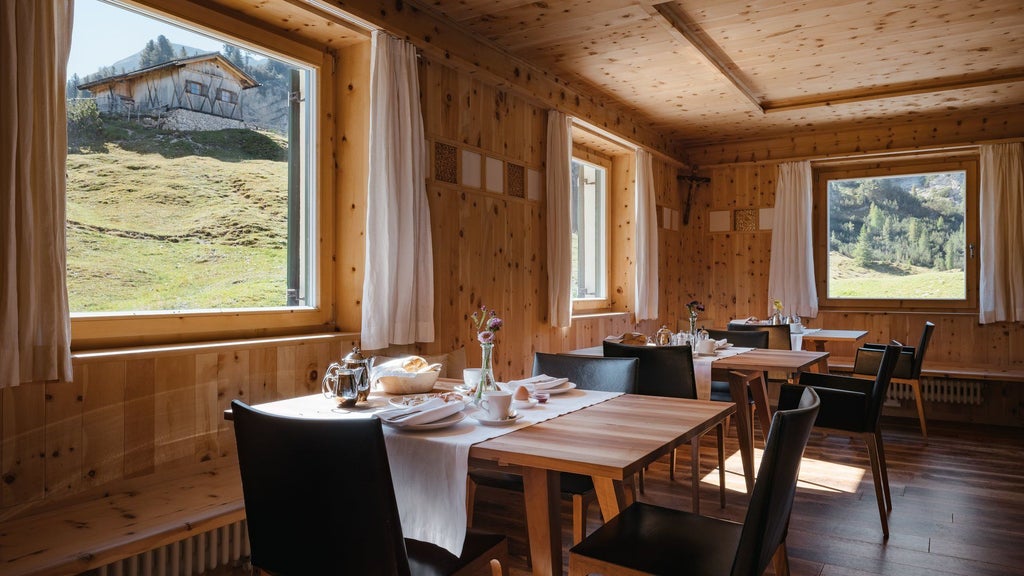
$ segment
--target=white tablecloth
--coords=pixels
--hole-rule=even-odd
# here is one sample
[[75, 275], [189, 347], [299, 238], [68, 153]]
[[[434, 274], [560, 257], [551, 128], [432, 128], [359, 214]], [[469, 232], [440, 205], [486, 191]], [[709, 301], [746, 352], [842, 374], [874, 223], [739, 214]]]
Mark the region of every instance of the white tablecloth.
[[[498, 427], [480, 425], [469, 415], [461, 422], [445, 429], [424, 431], [398, 430], [385, 425], [384, 433], [404, 536], [433, 543], [460, 555], [466, 531], [466, 488], [469, 449], [474, 444], [616, 397], [620, 393], [572, 390], [561, 394], [552, 395], [547, 403], [519, 412], [524, 416], [514, 424]], [[260, 410], [307, 418], [366, 418], [388, 407], [386, 397], [376, 397], [352, 409], [337, 408], [335, 402], [318, 394], [260, 405]]]

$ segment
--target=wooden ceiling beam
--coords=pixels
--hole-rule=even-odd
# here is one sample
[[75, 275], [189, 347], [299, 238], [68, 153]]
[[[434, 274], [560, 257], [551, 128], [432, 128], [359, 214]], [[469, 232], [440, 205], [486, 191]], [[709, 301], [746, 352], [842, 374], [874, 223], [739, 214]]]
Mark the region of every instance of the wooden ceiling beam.
[[674, 1], [669, 1], [651, 5], [644, 4], [644, 8], [654, 15], [659, 15], [667, 24], [666, 29], [675, 37], [691, 45], [720, 73], [760, 112], [765, 112], [762, 103], [742, 79], [740, 69], [722, 49], [711, 39], [702, 30]]
[[930, 80], [908, 82], [875, 87], [821, 94], [795, 98], [775, 100], [764, 100], [763, 105], [765, 113], [780, 112], [874, 100], [894, 98], [919, 94], [957, 90], [991, 85], [1024, 82], [1024, 69], [1016, 69], [1008, 71], [970, 75], [954, 79], [942, 78]]

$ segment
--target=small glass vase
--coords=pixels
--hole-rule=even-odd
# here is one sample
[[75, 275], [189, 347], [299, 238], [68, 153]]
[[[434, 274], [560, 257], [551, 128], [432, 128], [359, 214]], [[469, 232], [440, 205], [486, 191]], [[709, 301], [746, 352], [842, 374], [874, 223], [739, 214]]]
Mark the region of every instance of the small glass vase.
[[697, 337], [697, 321], [698, 317], [696, 313], [691, 313], [689, 319], [689, 328], [688, 332], [691, 345], [695, 346], [696, 341]]
[[488, 391], [499, 390], [493, 374], [492, 361], [493, 343], [481, 343], [482, 359], [480, 376], [480, 380], [477, 386], [474, 400], [477, 404], [481, 400], [484, 392]]

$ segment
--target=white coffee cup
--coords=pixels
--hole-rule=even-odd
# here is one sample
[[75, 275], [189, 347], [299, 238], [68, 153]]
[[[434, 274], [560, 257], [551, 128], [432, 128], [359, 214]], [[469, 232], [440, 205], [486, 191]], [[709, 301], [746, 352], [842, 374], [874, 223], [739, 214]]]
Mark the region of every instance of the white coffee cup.
[[467, 368], [463, 370], [463, 382], [468, 387], [475, 388], [481, 379], [481, 368]]
[[716, 347], [716, 341], [709, 339], [700, 341], [697, 345], [697, 349], [698, 353], [703, 354], [714, 354]]
[[512, 393], [504, 390], [493, 390], [489, 391], [485, 391], [479, 404], [480, 408], [486, 411], [489, 419], [494, 420], [505, 420], [509, 418], [512, 399]]

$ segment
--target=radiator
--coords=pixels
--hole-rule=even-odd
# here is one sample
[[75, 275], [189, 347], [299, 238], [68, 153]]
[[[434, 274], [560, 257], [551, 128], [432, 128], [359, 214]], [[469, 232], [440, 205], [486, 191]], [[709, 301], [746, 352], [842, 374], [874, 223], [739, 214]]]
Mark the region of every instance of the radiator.
[[[954, 379], [921, 377], [920, 382], [921, 392], [923, 400], [929, 402], [974, 405], [982, 405], [982, 383], [978, 381]], [[898, 401], [903, 400], [914, 400], [913, 390], [909, 385], [897, 382], [891, 382], [888, 392], [888, 400]]]
[[188, 576], [204, 574], [208, 571], [223, 567], [239, 565], [242, 559], [250, 555], [248, 536], [245, 521], [238, 522], [209, 531], [99, 568], [84, 574], [102, 576]]

